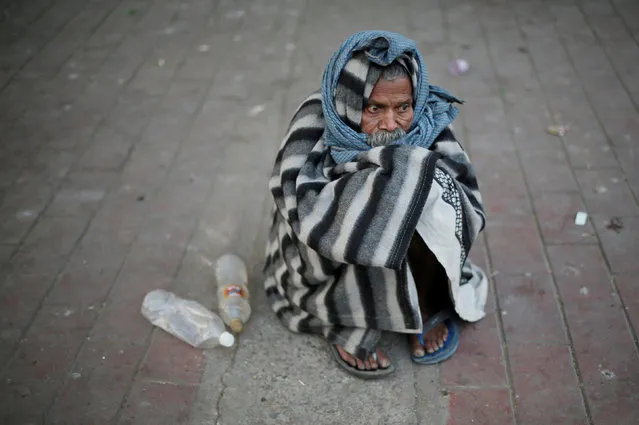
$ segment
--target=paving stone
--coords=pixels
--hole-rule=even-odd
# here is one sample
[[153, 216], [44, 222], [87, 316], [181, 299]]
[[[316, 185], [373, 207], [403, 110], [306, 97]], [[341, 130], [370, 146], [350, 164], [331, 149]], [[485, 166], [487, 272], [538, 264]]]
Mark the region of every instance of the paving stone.
[[490, 266], [485, 241], [482, 235], [473, 243], [469, 257], [472, 262], [483, 270], [487, 272], [490, 270]]
[[136, 235], [135, 229], [105, 229], [92, 226], [79, 243], [77, 248], [73, 253], [46, 300], [46, 304], [64, 306], [74, 311], [87, 310], [99, 311], [130, 250], [131, 244]]
[[167, 219], [149, 219], [141, 229], [136, 240], [131, 247], [126, 266], [129, 271], [158, 273], [166, 276], [173, 276], [178, 268], [195, 225], [193, 218], [187, 216]]
[[208, 86], [203, 84], [199, 81], [182, 80], [178, 80], [172, 82], [164, 99], [160, 107], [161, 111], [172, 117], [191, 117], [197, 113], [207, 93]]
[[6, 157], [0, 158], [0, 189], [2, 192], [2, 198], [4, 198], [4, 194], [7, 189], [11, 186], [16, 178], [20, 175], [21, 171], [21, 167], [16, 162], [14, 158], [9, 159], [9, 155]]
[[479, 98], [467, 98], [466, 102], [473, 105], [473, 108], [465, 108], [463, 114], [465, 125], [470, 132], [480, 132], [486, 129], [490, 129], [495, 132], [505, 129], [506, 123], [501, 100], [494, 97], [481, 97]]
[[179, 145], [178, 143], [173, 143], [168, 146], [159, 145], [159, 143], [141, 143], [135, 146], [131, 154], [123, 168], [122, 179], [128, 183], [147, 184], [159, 184], [166, 178], [175, 156]]
[[16, 345], [20, 340], [34, 316], [37, 312], [43, 299], [53, 282], [51, 276], [40, 274], [20, 274], [3, 270], [2, 277], [1, 299], [3, 315], [0, 322], [2, 346], [0, 362], [4, 367], [11, 356]]
[[496, 315], [492, 313], [477, 323], [463, 327], [461, 331], [462, 337], [459, 348], [455, 356], [441, 366], [441, 382], [444, 387], [450, 389], [456, 386], [470, 386], [483, 387], [502, 386], [506, 385], [506, 377], [500, 342], [499, 328]]
[[173, 72], [172, 68], [176, 67], [178, 63], [174, 61], [167, 62], [167, 58], [154, 55], [144, 63], [129, 83], [128, 90], [138, 91], [151, 96], [159, 96], [165, 94], [170, 82]]
[[[69, 377], [61, 388], [57, 399], [49, 411], [48, 420], [54, 424], [81, 423], [103, 423], [111, 420], [115, 417], [122, 402], [129, 388], [131, 382], [144, 353], [145, 347], [139, 344], [127, 344], [116, 340], [106, 343], [102, 340], [94, 341], [90, 338], [83, 346], [73, 367], [69, 372]], [[157, 410], [162, 410], [157, 404]]]
[[619, 309], [620, 304], [613, 292], [613, 288], [603, 256], [599, 247], [591, 245], [553, 246], [548, 248], [549, 256], [562, 300], [564, 300], [564, 308], [574, 343], [576, 349], [581, 348], [586, 351], [593, 332], [597, 331], [589, 317], [597, 318], [598, 326], [609, 328], [600, 338], [604, 340], [613, 336], [612, 329], [622, 329], [626, 332], [621, 311]]
[[0, 265], [2, 264], [9, 259], [15, 250], [17, 246], [10, 244], [6, 244], [2, 243], [4, 244], [0, 244]]
[[96, 133], [92, 142], [87, 151], [79, 161], [76, 167], [87, 169], [116, 170], [121, 167], [128, 156], [133, 144], [131, 138], [117, 131], [110, 128], [103, 127]]
[[[242, 336], [242, 349], [235, 355], [235, 361], [242, 368], [233, 368], [224, 377], [226, 388], [220, 401], [219, 421], [242, 424], [278, 421], [285, 423], [296, 423], [310, 416], [314, 422], [322, 424], [350, 422], [362, 418], [367, 422], [382, 422], [398, 424], [405, 420], [417, 422], [412, 406], [414, 402], [412, 391], [408, 386], [414, 384], [397, 373], [382, 382], [372, 382], [364, 388], [352, 377], [326, 360], [330, 358], [323, 341], [309, 336], [292, 335], [273, 318], [264, 321], [260, 329], [253, 327]], [[402, 346], [401, 350], [394, 348], [388, 351], [396, 367], [402, 370], [412, 369], [406, 348], [398, 342], [405, 340], [398, 335], [390, 337], [385, 348], [390, 344]], [[359, 409], [354, 402], [339, 406], [336, 397], [344, 391], [357, 394], [358, 399], [365, 399], [369, 409]], [[262, 348], [263, 344], [275, 338], [284, 343], [275, 345], [267, 354]], [[296, 408], [297, 404], [310, 399], [315, 407], [301, 411]], [[265, 359], [273, 354], [283, 362], [270, 362]], [[326, 397], [314, 398], [310, 395], [319, 392], [325, 393]], [[382, 403], [370, 403], [375, 399], [384, 399]], [[303, 360], [293, 362], [293, 358]]]
[[615, 149], [616, 154], [624, 173], [625, 178], [636, 198], [639, 199], [639, 153], [634, 149]]
[[[572, 75], [573, 71], [571, 65], [567, 59], [565, 51], [560, 41], [557, 37], [554, 25], [551, 25], [541, 28], [537, 25], [529, 25], [526, 32], [540, 30], [545, 32], [539, 34], [535, 34], [536, 36], [527, 40], [526, 47], [537, 69], [547, 74]], [[544, 14], [543, 18], [552, 22], [552, 18], [547, 10], [540, 6], [537, 10]], [[544, 82], [542, 78], [542, 87]]]
[[[167, 423], [185, 425], [189, 423], [189, 414], [190, 406], [195, 397], [197, 386], [177, 385], [169, 383], [145, 383], [137, 381], [134, 385], [118, 422], [120, 424], [150, 424]], [[160, 405], [165, 405], [169, 405], [161, 411], [153, 407]]]
[[579, 390], [576, 372], [573, 367], [569, 350], [566, 345], [540, 345], [532, 343], [511, 343], [509, 347], [509, 355], [517, 404], [518, 423], [531, 425], [550, 420], [560, 423], [579, 425], [587, 423], [587, 418]]
[[[378, 0], [370, 4], [292, 0], [189, 1], [55, 1], [7, 2], [1, 32], [0, 79], [0, 282], [0, 421], [4, 423], [318, 423], [513, 423], [530, 424], [635, 423], [638, 387], [634, 277], [639, 192], [635, 151], [639, 135], [639, 88], [637, 3], [627, 0], [473, 2], [469, 0], [413, 1], [399, 6]], [[417, 42], [427, 63], [431, 81], [466, 99], [454, 129], [472, 157], [490, 222], [470, 255], [493, 279], [485, 320], [464, 327], [459, 353], [439, 368], [426, 368], [410, 363], [405, 335], [388, 335], [382, 345], [389, 350], [397, 371], [389, 380], [363, 385], [334, 365], [321, 338], [291, 334], [278, 323], [259, 288], [269, 204], [265, 187], [278, 143], [298, 102], [319, 86], [326, 61], [347, 34], [373, 27], [403, 32]], [[154, 328], [138, 313], [144, 294], [162, 287], [216, 309], [212, 265], [226, 251], [240, 252], [250, 265], [253, 316], [236, 349], [197, 350]], [[470, 72], [457, 78], [448, 74], [447, 61], [455, 56], [469, 60]], [[570, 126], [563, 138], [545, 133], [551, 123]], [[585, 227], [573, 224], [577, 210], [590, 214]], [[264, 112], [246, 120], [247, 110], [262, 105]]]
[[204, 362], [205, 358], [203, 350], [192, 347], [185, 343], [177, 344], [175, 338], [167, 333], [158, 329], [154, 334], [150, 346], [140, 370], [138, 379], [155, 381], [168, 382], [178, 384], [189, 384], [196, 385], [200, 382], [204, 366]]
[[45, 213], [46, 216], [66, 217], [64, 216], [72, 217], [76, 216], [87, 217], [91, 215], [95, 212], [106, 195], [110, 187], [116, 181], [117, 175], [111, 172], [93, 171], [79, 171], [71, 174], [63, 181], [52, 201]]
[[557, 150], [551, 151], [542, 150], [540, 151], [523, 153], [521, 159], [528, 183], [533, 193], [540, 193], [576, 191], [578, 189], [570, 168], [563, 152]]
[[96, 208], [98, 203], [104, 198], [105, 190], [79, 189], [61, 189], [55, 197], [48, 214], [56, 216], [64, 216], [68, 215], [72, 216], [78, 214], [90, 214], [92, 210]]
[[496, 287], [500, 305], [505, 337], [508, 344], [535, 343], [542, 344], [546, 343], [563, 344], [567, 343], [566, 333], [562, 322], [555, 292], [550, 275], [546, 274], [524, 275], [508, 275], [500, 274], [495, 277]]
[[57, 38], [61, 39], [65, 39], [90, 36], [103, 22], [113, 11], [113, 6], [107, 2], [98, 2], [94, 3], [90, 3], [69, 21], [58, 35]]
[[[120, 97], [112, 111], [106, 119], [105, 124], [123, 134], [136, 138], [143, 132], [158, 106], [160, 101], [160, 94], [149, 94], [144, 90], [132, 88]], [[166, 87], [166, 82], [161, 86]]]
[[490, 425], [509, 423], [513, 421], [513, 414], [510, 399], [509, 391], [506, 389], [457, 389], [449, 392], [450, 406], [449, 404], [450, 414], [448, 420], [448, 424], [452, 425], [474, 423], [478, 423]]
[[[462, 43], [453, 46], [456, 55], [462, 57], [470, 63], [473, 67], [473, 72], [464, 77], [457, 80], [458, 89], [457, 90], [459, 96], [466, 97], [481, 97], [486, 96], [493, 97], [498, 95], [497, 79], [494, 74], [490, 62], [486, 59], [487, 55], [486, 47], [483, 44], [479, 43], [469, 45]], [[466, 107], [472, 107], [472, 104], [466, 104]]]
[[197, 216], [207, 200], [207, 196], [212, 183], [208, 181], [194, 176], [169, 182], [165, 187], [160, 190], [150, 203], [150, 215], [153, 217], [171, 217], [187, 215], [188, 216]]
[[56, 275], [67, 259], [81, 235], [86, 225], [86, 220], [66, 218], [42, 218], [31, 231], [11, 260], [11, 264], [18, 270], [32, 274], [47, 273], [52, 277]]
[[18, 345], [16, 353], [8, 367], [3, 382], [2, 413], [3, 423], [20, 423], [41, 415], [53, 401], [57, 390], [61, 386], [74, 359], [77, 351], [86, 334], [90, 320], [86, 314], [71, 313], [59, 308], [44, 309], [39, 312], [33, 325], [27, 333], [24, 340]]
[[575, 224], [575, 217], [578, 212], [587, 212], [580, 194], [570, 192], [568, 193], [541, 193], [533, 197], [533, 201], [541, 230], [542, 235], [546, 244], [581, 243], [596, 243], [596, 237], [591, 218], [582, 226]]
[[526, 182], [516, 153], [511, 151], [506, 151], [497, 156], [494, 155], [494, 150], [485, 147], [481, 139], [471, 138], [472, 151], [470, 157], [479, 179], [483, 201], [489, 215], [500, 216], [530, 214], [530, 203], [528, 199]]
[[[501, 217], [488, 220], [486, 231], [487, 244], [490, 251], [494, 270], [501, 273], [512, 274], [545, 272], [547, 268], [537, 227], [532, 216], [526, 215], [520, 216]], [[517, 235], [516, 243], [512, 235]]]
[[585, 392], [588, 399], [593, 419], [598, 422], [605, 421], [607, 417], [615, 416], [615, 421], [621, 424], [631, 424], [635, 419], [637, 396], [637, 372], [634, 364], [637, 354], [631, 340], [627, 338], [618, 340], [617, 348], [614, 352], [599, 350], [589, 353], [582, 353], [577, 356], [584, 383]]
[[[636, 121], [636, 114], [628, 111], [624, 108], [615, 108], [614, 111], [610, 111], [608, 116], [602, 119], [602, 123], [614, 147], [621, 147], [630, 148], [634, 147], [639, 139], [638, 133], [639, 125]], [[626, 108], [633, 108], [629, 104]]]
[[79, 45], [79, 41], [75, 41], [59, 40], [57, 39], [46, 45], [44, 49], [40, 51], [37, 57], [28, 64], [26, 69], [47, 70], [56, 71], [76, 49]]
[[122, 184], [118, 187], [114, 188], [105, 198], [91, 223], [92, 226], [99, 227], [106, 229], [135, 228], [139, 227], [143, 221], [146, 215], [147, 207], [146, 198], [154, 193], [159, 183], [157, 181], [152, 184]]
[[143, 145], [148, 144], [162, 147], [177, 148], [184, 138], [188, 135], [190, 120], [188, 117], [180, 116], [173, 114], [163, 114], [152, 118], [152, 119], [142, 135], [139, 145]]
[[7, 87], [3, 89], [2, 93], [0, 96], [0, 104], [2, 112], [2, 117], [6, 120], [15, 119], [24, 113], [25, 110], [29, 107], [29, 103], [35, 98], [37, 98], [36, 91], [34, 86], [36, 78], [25, 76], [21, 76], [10, 81]]
[[55, 382], [44, 380], [28, 382], [18, 381], [16, 382], [3, 380], [0, 384], [0, 419], [5, 423], [37, 423], [43, 421], [43, 413], [42, 413], [55, 395], [56, 387]]
[[[577, 359], [588, 399], [596, 405], [591, 407], [595, 416], [609, 414], [609, 405], [601, 403], [608, 391], [623, 391], [636, 385], [636, 371], [631, 365], [636, 353], [621, 307], [621, 303], [612, 286], [603, 257], [598, 247], [590, 246], [581, 246], [559, 252], [554, 246], [550, 250], [550, 255], [561, 292]], [[627, 413], [633, 401], [633, 396], [616, 399], [620, 420], [627, 421]], [[617, 350], [606, 350], [612, 340], [617, 347]], [[593, 346], [591, 342], [596, 337], [602, 343]]]
[[28, 33], [32, 33], [36, 31], [36, 27], [38, 36], [44, 40], [47, 40], [55, 36], [72, 17], [81, 10], [82, 6], [81, 2], [66, 1], [59, 4], [58, 7], [52, 8], [47, 8], [42, 15], [40, 15], [34, 25], [30, 27]]
[[[38, 216], [43, 209], [48, 205], [55, 191], [55, 184], [47, 182], [37, 181], [21, 180], [19, 177], [10, 188], [6, 190], [3, 199], [3, 207], [13, 207], [20, 211], [26, 211], [33, 212], [33, 215]], [[29, 212], [25, 215], [31, 215]]]
[[38, 217], [38, 213], [33, 210], [25, 210], [10, 206], [0, 207], [0, 243], [14, 243], [12, 244], [19, 243], [36, 221]]
[[635, 331], [639, 328], [639, 297], [637, 293], [639, 290], [635, 284], [634, 286], [633, 274], [624, 274], [622, 275], [616, 275], [615, 279], [619, 293], [626, 308], [626, 312]]
[[639, 214], [639, 207], [620, 169], [603, 169], [601, 170], [577, 170], [575, 173], [579, 182], [586, 206], [590, 214], [608, 218], [616, 216], [625, 217], [634, 216]]
[[[571, 165], [576, 168], [584, 168], [591, 169], [596, 168], [617, 167], [618, 163], [613, 151], [610, 146], [606, 141], [606, 137], [599, 131], [595, 131], [596, 138], [591, 130], [583, 131], [573, 127], [563, 138]], [[588, 142], [596, 142], [592, 144]]]
[[621, 218], [617, 217], [603, 218], [598, 218], [595, 222], [595, 226], [600, 237], [606, 258], [608, 259], [611, 268], [614, 273], [622, 273], [634, 271], [639, 267], [632, 253], [637, 245], [637, 233], [639, 226], [639, 218], [635, 216]]
[[[545, 134], [545, 129], [551, 120], [551, 115], [549, 111], [541, 89], [536, 83], [535, 78], [522, 89], [520, 86], [508, 87], [502, 83], [500, 85], [503, 95], [503, 101], [506, 107], [506, 113], [508, 120], [516, 135], [523, 130], [530, 133], [536, 132], [539, 136]], [[523, 141], [521, 148], [525, 147], [531, 143]]]
[[7, 368], [7, 375], [12, 379], [37, 380], [58, 380], [63, 379], [68, 366], [75, 358], [76, 353], [90, 328], [96, 313], [91, 311], [74, 311], [58, 306], [52, 306], [41, 309], [36, 316], [32, 325], [17, 348], [17, 354]]
[[122, 271], [110, 292], [108, 297], [103, 304], [100, 317], [91, 334], [91, 340], [105, 348], [112, 344], [121, 345], [135, 344], [144, 345], [151, 332], [151, 324], [139, 313], [145, 295], [150, 291], [156, 289], [169, 289], [172, 279], [168, 277], [143, 271], [136, 271], [126, 266]]
[[550, 5], [549, 10], [556, 21], [563, 24], [555, 26], [557, 32], [563, 40], [570, 41], [595, 42], [596, 40], [591, 28], [585, 21], [583, 16], [580, 12], [577, 5], [571, 4], [561, 4], [557, 5]]

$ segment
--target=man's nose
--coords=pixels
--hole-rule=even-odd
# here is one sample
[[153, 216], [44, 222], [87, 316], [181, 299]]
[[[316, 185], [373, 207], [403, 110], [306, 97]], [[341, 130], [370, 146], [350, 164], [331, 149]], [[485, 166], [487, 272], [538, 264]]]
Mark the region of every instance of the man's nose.
[[380, 130], [393, 131], [398, 128], [394, 111], [390, 108], [385, 110], [383, 114], [380, 126]]

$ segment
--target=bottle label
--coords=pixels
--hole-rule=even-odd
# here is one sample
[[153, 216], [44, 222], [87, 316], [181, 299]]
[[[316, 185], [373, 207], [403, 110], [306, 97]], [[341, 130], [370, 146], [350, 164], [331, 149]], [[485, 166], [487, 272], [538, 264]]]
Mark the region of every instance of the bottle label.
[[224, 288], [224, 298], [234, 297], [238, 296], [242, 298], [246, 298], [246, 294], [244, 290], [241, 286], [235, 285], [229, 285]]

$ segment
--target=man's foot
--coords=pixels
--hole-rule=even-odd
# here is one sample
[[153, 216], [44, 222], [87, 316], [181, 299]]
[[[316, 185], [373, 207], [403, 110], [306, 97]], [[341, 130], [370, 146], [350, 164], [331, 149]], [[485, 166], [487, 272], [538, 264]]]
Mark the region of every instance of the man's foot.
[[353, 356], [348, 353], [339, 345], [335, 345], [342, 359], [351, 366], [360, 370], [369, 370], [386, 369], [391, 365], [391, 361], [389, 357], [379, 349], [376, 350], [377, 356], [377, 361], [372, 354], [365, 362]]
[[423, 338], [424, 342], [424, 346], [423, 347], [419, 340], [419, 336], [415, 334], [409, 336], [411, 348], [414, 357], [423, 357], [426, 353], [431, 354], [443, 347], [448, 337], [448, 329], [445, 323], [440, 323], [440, 324], [425, 334]]

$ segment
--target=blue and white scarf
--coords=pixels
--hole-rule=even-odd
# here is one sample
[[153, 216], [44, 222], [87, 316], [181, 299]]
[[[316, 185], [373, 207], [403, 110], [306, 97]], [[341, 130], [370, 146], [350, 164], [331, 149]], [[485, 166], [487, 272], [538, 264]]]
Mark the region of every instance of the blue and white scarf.
[[348, 38], [331, 58], [326, 67], [322, 83], [323, 112], [326, 124], [324, 136], [326, 145], [331, 148], [331, 155], [338, 164], [351, 161], [361, 152], [371, 149], [367, 135], [360, 131], [362, 109], [380, 75], [371, 76], [369, 72], [370, 61], [384, 67], [396, 60], [405, 67], [411, 78], [413, 87], [414, 117], [406, 136], [392, 143], [418, 146], [428, 148], [436, 138], [456, 117], [458, 110], [451, 103], [463, 103], [440, 87], [429, 84], [427, 71], [423, 59], [414, 42], [400, 34], [382, 31], [363, 31], [355, 34]]

